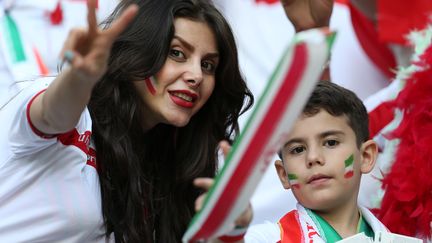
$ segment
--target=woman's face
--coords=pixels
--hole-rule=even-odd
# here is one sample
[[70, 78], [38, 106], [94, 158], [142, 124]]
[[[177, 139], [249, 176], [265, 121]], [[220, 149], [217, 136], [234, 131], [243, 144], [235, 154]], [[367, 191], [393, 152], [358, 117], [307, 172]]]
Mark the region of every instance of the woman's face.
[[206, 102], [213, 91], [215, 84], [215, 72], [219, 59], [219, 53], [214, 33], [205, 22], [199, 22], [184, 18], [176, 18], [174, 22], [175, 30], [174, 36], [171, 42], [169, 54], [161, 70], [154, 76], [146, 80], [134, 83], [143, 100], [145, 109], [144, 118], [144, 124], [145, 128], [149, 129], [159, 123], [170, 124], [179, 127], [187, 125], [190, 119]]

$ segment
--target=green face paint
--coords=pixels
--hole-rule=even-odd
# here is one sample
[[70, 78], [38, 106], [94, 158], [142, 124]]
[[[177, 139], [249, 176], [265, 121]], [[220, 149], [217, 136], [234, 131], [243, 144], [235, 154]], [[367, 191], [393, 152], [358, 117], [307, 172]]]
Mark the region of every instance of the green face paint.
[[292, 188], [299, 189], [300, 187], [300, 186], [297, 175], [293, 174], [288, 174], [288, 179], [290, 184]]
[[351, 176], [352, 178], [354, 174], [353, 167], [354, 161], [354, 157], [353, 155], [349, 155], [351, 156], [347, 159], [346, 159], [344, 163], [345, 163], [345, 172], [344, 177], [347, 179], [351, 178]]

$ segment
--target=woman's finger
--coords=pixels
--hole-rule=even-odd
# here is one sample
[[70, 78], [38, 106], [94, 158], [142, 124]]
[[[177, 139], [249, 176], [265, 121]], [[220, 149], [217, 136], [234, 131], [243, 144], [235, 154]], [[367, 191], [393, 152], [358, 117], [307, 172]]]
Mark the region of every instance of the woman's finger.
[[82, 42], [84, 38], [86, 38], [87, 33], [86, 30], [78, 28], [73, 28], [69, 33], [64, 43], [61, 51], [60, 54], [61, 58], [63, 56], [65, 51], [68, 50], [75, 50], [80, 42]]
[[97, 25], [96, 10], [96, 0], [87, 0], [87, 8], [88, 12], [87, 16], [88, 26], [88, 31], [89, 37], [92, 37], [96, 35], [98, 29]]
[[283, 6], [287, 6], [292, 4], [297, 0], [280, 0], [280, 2], [281, 2]]
[[62, 57], [62, 66], [63, 64], [63, 63], [67, 63], [70, 65], [77, 67], [81, 66], [83, 61], [82, 58], [82, 56], [75, 52], [70, 50], [65, 50]]
[[231, 149], [231, 147], [229, 143], [225, 140], [221, 140], [223, 141], [219, 142], [219, 147], [222, 151], [224, 155], [225, 159], [226, 158]]
[[205, 197], [206, 197], [207, 193], [200, 195], [195, 202], [195, 211], [198, 211], [196, 212], [200, 211], [203, 205]]
[[214, 179], [210, 178], [196, 178], [193, 182], [195, 186], [200, 188], [206, 190], [206, 191], [210, 189], [210, 188], [213, 184], [214, 183]]
[[[193, 182], [195, 186], [205, 190], [206, 191], [208, 191], [210, 189], [214, 182], [214, 179], [210, 178], [196, 178]], [[202, 206], [203, 206], [204, 200], [207, 194], [208, 193], [204, 193], [197, 198], [195, 202], [195, 210], [197, 211], [201, 210]]]
[[133, 4], [126, 8], [123, 12], [112, 24], [109, 28], [104, 31], [104, 33], [111, 42], [113, 42], [117, 37], [119, 35], [123, 32], [132, 21], [138, 12], [139, 8], [136, 4]]
[[63, 62], [67, 62], [72, 65], [74, 65], [80, 62], [82, 58], [82, 53], [80, 53], [78, 49], [77, 49], [81, 42], [85, 39], [87, 35], [87, 31], [83, 29], [77, 29], [77, 28], [71, 30], [60, 52], [60, 56], [59, 57], [62, 61]]

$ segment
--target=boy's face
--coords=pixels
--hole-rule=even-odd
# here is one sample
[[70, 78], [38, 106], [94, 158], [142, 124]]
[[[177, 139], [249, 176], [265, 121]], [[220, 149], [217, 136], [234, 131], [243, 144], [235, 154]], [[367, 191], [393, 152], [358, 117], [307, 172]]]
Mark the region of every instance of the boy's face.
[[312, 116], [301, 116], [296, 122], [288, 137], [287, 142], [282, 149], [282, 155], [283, 161], [276, 161], [275, 165], [280, 179], [286, 189], [291, 188], [298, 201], [304, 206], [311, 209], [324, 212], [339, 208], [343, 206], [356, 204], [361, 175], [372, 170], [376, 157], [376, 144], [370, 140], [362, 144], [360, 149], [356, 143], [356, 137], [345, 116], [334, 117], [324, 110]]

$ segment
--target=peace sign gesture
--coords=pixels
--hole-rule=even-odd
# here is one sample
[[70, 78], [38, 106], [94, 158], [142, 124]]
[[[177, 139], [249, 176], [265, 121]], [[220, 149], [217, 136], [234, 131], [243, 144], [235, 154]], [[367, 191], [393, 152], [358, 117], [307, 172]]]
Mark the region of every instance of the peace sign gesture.
[[77, 76], [85, 80], [94, 84], [100, 79], [107, 69], [107, 63], [111, 47], [115, 40], [129, 24], [135, 16], [138, 10], [137, 5], [132, 5], [127, 8], [123, 12], [112, 24], [109, 28], [103, 30], [98, 28], [96, 16], [96, 0], [87, 0], [88, 14], [87, 18], [88, 24], [88, 28], [86, 29], [78, 28], [72, 29], [63, 47], [61, 54], [65, 60], [69, 62], [72, 68], [78, 74]]
[[294, 26], [296, 32], [313, 28], [328, 26], [333, 7], [334, 0], [280, 0], [284, 8], [286, 14], [289, 19]]
[[88, 29], [73, 29], [66, 40], [61, 53], [63, 59], [69, 63], [70, 67], [59, 74], [45, 92], [35, 98], [30, 110], [30, 118], [35, 128], [44, 134], [59, 134], [70, 130], [75, 127], [83, 111], [90, 99], [92, 90], [95, 85], [104, 74], [107, 69], [107, 64], [111, 47], [117, 36], [121, 34], [132, 20], [137, 13], [138, 9], [137, 5], [132, 5], [125, 9], [121, 15], [113, 22], [109, 28], [102, 30], [97, 27], [97, 23], [95, 9], [95, 0], [87, 0], [88, 12]]

